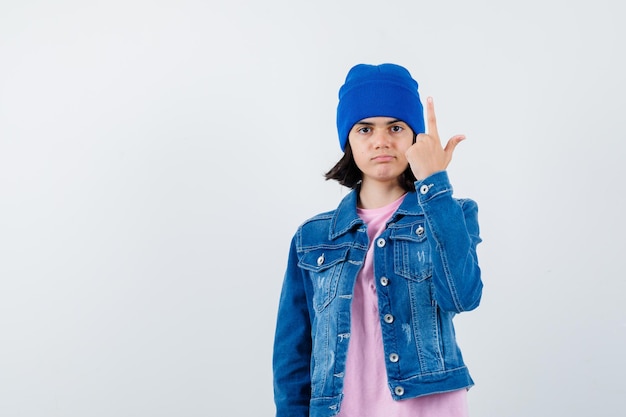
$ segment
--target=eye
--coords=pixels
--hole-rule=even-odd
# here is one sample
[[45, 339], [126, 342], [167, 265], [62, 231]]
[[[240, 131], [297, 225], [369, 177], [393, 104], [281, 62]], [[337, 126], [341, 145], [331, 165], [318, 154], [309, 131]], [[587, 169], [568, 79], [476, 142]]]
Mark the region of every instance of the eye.
[[404, 129], [404, 127], [400, 125], [394, 125], [390, 127], [391, 132], [396, 133], [402, 132]]
[[367, 134], [371, 132], [372, 130], [372, 128], [371, 127], [363, 126], [359, 128], [358, 127], [357, 132], [363, 134]]

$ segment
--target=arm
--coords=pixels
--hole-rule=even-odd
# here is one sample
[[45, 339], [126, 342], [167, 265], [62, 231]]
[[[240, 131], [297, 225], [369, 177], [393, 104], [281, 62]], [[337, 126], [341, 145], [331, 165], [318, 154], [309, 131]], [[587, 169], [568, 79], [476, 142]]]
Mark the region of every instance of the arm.
[[433, 280], [436, 301], [443, 310], [460, 312], [474, 309], [478, 306], [481, 298], [483, 285], [477, 258], [476, 247], [481, 241], [477, 214], [479, 209], [473, 200], [458, 200], [452, 197], [452, 190], [446, 171], [442, 171], [429, 176], [416, 184], [418, 201], [424, 211], [430, 233], [433, 238], [432, 246], [433, 252]]
[[305, 288], [309, 284], [308, 278], [298, 266], [298, 259], [294, 240], [291, 245], [287, 268], [284, 278], [279, 304], [273, 354], [273, 364], [274, 398], [278, 417], [308, 417], [311, 393], [310, 376], [310, 365], [312, 348], [310, 315]]
[[427, 119], [428, 133], [421, 133], [417, 135], [415, 143], [407, 150], [406, 157], [416, 178], [416, 189], [419, 203], [423, 209], [434, 240], [433, 245], [433, 281], [435, 289], [435, 299], [443, 310], [460, 312], [476, 308], [479, 304], [482, 292], [482, 283], [476, 253], [476, 246], [480, 242], [476, 203], [471, 200], [457, 200], [452, 197], [452, 189], [445, 171], [451, 160], [454, 149], [466, 136], [454, 135], [443, 148], [439, 137], [433, 101], [430, 96], [427, 100]]

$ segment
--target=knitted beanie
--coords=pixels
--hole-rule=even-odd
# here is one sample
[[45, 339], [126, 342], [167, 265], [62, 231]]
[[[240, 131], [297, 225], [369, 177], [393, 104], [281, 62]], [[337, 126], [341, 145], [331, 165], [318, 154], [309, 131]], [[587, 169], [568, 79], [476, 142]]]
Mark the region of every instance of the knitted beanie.
[[425, 133], [423, 110], [418, 91], [418, 84], [411, 76], [408, 70], [401, 66], [388, 63], [379, 65], [357, 64], [348, 71], [344, 85], [339, 89], [339, 101], [337, 109], [337, 125], [340, 146], [343, 152], [347, 141], [349, 132], [356, 123], [363, 119], [371, 117], [392, 117], [406, 122], [415, 134]]

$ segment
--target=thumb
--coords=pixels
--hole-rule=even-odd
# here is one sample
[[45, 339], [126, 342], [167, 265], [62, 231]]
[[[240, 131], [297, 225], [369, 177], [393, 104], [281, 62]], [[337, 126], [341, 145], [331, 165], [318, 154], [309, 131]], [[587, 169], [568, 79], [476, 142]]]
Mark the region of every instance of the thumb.
[[448, 153], [452, 153], [458, 144], [462, 141], [466, 139], [465, 135], [456, 135], [449, 139], [444, 149], [444, 151]]

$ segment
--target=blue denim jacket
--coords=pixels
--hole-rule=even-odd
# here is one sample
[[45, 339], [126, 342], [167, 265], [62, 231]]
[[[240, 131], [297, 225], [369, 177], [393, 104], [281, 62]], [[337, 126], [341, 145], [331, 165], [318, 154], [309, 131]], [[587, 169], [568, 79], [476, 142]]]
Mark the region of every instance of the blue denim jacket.
[[[388, 383], [392, 397], [397, 400], [470, 387], [473, 383], [456, 342], [453, 321], [454, 314], [476, 308], [479, 304], [482, 292], [482, 283], [475, 248], [480, 242], [476, 203], [472, 200], [453, 198], [447, 173], [442, 171], [416, 183], [416, 192], [409, 193], [389, 221], [385, 230], [374, 242], [374, 270], [381, 324]], [[350, 313], [354, 283], [363, 264], [369, 242], [365, 225], [356, 213], [357, 191], [351, 191], [335, 210], [317, 215], [302, 224], [293, 237], [279, 304], [273, 356], [274, 394], [278, 417], [325, 417], [337, 414], [342, 400], [343, 378], [350, 335]]]

